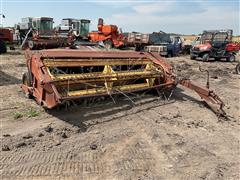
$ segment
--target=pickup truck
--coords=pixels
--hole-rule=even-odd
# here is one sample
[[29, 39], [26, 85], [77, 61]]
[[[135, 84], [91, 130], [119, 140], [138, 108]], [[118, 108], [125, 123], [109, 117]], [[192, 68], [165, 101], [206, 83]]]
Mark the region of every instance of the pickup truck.
[[182, 45], [182, 41], [180, 37], [178, 36], [169, 36], [167, 33], [164, 38], [166, 40], [164, 41], [160, 41], [156, 42], [152, 45], [146, 46], [144, 47], [145, 51], [150, 52], [160, 52], [158, 53], [162, 56], [171, 57], [179, 55], [179, 54], [181, 51]]
[[136, 50], [143, 50], [149, 52], [157, 52], [162, 56], [170, 57], [175, 56], [176, 56], [180, 53], [182, 46], [182, 39], [178, 36], [171, 36], [168, 34], [164, 32], [160, 31], [161, 32], [154, 32], [150, 34], [136, 33], [138, 32], [128, 33], [127, 36], [127, 43], [126, 41], [127, 46], [134, 46]]

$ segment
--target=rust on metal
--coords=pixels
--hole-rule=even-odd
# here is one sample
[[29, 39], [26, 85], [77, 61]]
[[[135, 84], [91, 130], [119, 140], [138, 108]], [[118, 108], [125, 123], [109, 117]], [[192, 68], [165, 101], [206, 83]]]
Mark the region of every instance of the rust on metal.
[[213, 110], [221, 114], [224, 105], [220, 98], [212, 91], [207, 88], [196, 85], [189, 80], [177, 80], [176, 76], [172, 73], [172, 68], [159, 54], [155, 53], [124, 51], [86, 51], [66, 49], [53, 49], [55, 50], [26, 51], [25, 55], [27, 62], [29, 78], [22, 82], [29, 82], [28, 84], [24, 83], [22, 86], [23, 91], [35, 97], [37, 102], [48, 108], [52, 108], [66, 100], [76, 99], [88, 97], [92, 97], [115, 94], [147, 90], [148, 89], [163, 89], [174, 88], [178, 83], [195, 91], [205, 101], [206, 101]]
[[[175, 83], [170, 77], [165, 76], [165, 67], [151, 54], [147, 53], [131, 52], [119, 52], [97, 51], [62, 50], [58, 49], [56, 50], [26, 51], [26, 55], [28, 68], [31, 73], [32, 83], [27, 91], [34, 96], [38, 103], [42, 104], [48, 108], [52, 108], [63, 101], [65, 99], [73, 99], [78, 98], [112, 94], [137, 91], [155, 87], [157, 88], [158, 85], [167, 84], [171, 85]], [[24, 84], [23, 89], [26, 93], [26, 87]]]

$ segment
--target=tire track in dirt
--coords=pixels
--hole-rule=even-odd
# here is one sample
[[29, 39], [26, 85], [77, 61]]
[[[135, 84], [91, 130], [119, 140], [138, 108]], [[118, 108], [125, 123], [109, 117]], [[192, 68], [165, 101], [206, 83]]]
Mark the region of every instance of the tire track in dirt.
[[59, 162], [44, 164], [37, 164], [29, 166], [23, 165], [24, 166], [21, 165], [12, 169], [11, 168], [7, 171], [3, 171], [2, 173], [2, 177], [4, 178], [11, 177], [26, 177], [30, 176], [34, 177], [35, 176], [45, 176], [66, 175], [71, 175], [92, 174], [101, 174], [105, 172], [106, 172], [106, 166], [100, 163], [94, 162], [90, 162], [86, 163], [82, 162], [74, 162], [65, 161], [63, 162]]
[[[166, 124], [170, 124], [166, 120], [163, 120], [167, 122], [159, 124], [159, 129], [156, 127], [158, 126], [155, 122], [155, 118], [157, 118], [159, 113], [159, 118], [161, 118], [162, 114], [157, 112], [153, 113], [156, 109], [151, 109], [151, 115], [155, 115], [153, 119], [150, 118], [143, 112], [138, 113], [140, 119], [142, 119], [143, 123], [139, 123], [142, 127], [150, 137], [157, 136], [156, 142], [152, 142], [151, 144], [156, 144], [157, 150], [162, 149], [163, 153], [167, 156], [168, 160], [172, 166], [172, 171], [168, 174], [167, 179], [198, 179], [224, 179], [223, 177], [226, 173], [228, 177], [227, 167], [223, 172], [213, 172], [217, 167], [216, 165], [220, 162], [228, 162], [229, 160], [222, 159], [215, 154], [215, 153], [208, 149], [203, 145], [199, 144], [197, 140], [198, 138], [197, 136], [187, 142], [184, 135], [185, 133], [179, 131], [179, 127], [181, 129], [186, 126], [184, 122], [181, 117], [177, 117], [182, 123], [178, 125], [178, 123], [174, 123], [172, 129], [166, 128], [165, 130]], [[206, 132], [206, 130], [193, 128], [194, 129], [189, 129], [190, 131]], [[169, 116], [175, 116], [176, 112], [174, 112]], [[191, 134], [190, 137], [194, 136], [189, 131], [187, 132]], [[207, 136], [206, 136], [206, 138], [212, 138]], [[178, 119], [174, 120], [178, 122]], [[169, 118], [172, 120], [174, 118]]]
[[[151, 178], [155, 178], [158, 179], [162, 177], [166, 177], [169, 172], [169, 168], [172, 165], [168, 163], [167, 158], [164, 153], [160, 151], [156, 148], [155, 144], [152, 144], [151, 136], [149, 136], [146, 133], [144, 128], [140, 119], [136, 120], [136, 115], [137, 113], [129, 114], [129, 115], [125, 119], [128, 123], [129, 126], [133, 127], [136, 132], [132, 137], [122, 140], [117, 146], [119, 148], [114, 148], [117, 145], [113, 144], [113, 149], [110, 153], [106, 154], [111, 157], [114, 161], [110, 162], [109, 166], [111, 166], [115, 172], [113, 177], [117, 179], [124, 179], [128, 178], [133, 179], [140, 179], [147, 176], [150, 178], [150, 174], [154, 174], [154, 176], [151, 175]], [[111, 147], [107, 148], [110, 149]]]
[[16, 154], [8, 156], [1, 156], [0, 163], [2, 164], [6, 163], [10, 164], [21, 163], [32, 162], [36, 161], [40, 162], [45, 163], [55, 162], [60, 160], [63, 159], [68, 161], [73, 159], [73, 158], [78, 161], [85, 162], [98, 160], [99, 158], [99, 153], [92, 152], [90, 151], [79, 154], [70, 152], [64, 152], [58, 151], [60, 152], [47, 152], [49, 153], [43, 152], [33, 152], [22, 154]]
[[[199, 98], [192, 92], [177, 92], [174, 97], [178, 100], [175, 104], [162, 106], [159, 102], [151, 102], [139, 97], [142, 101], [135, 107], [116, 101], [120, 104], [106, 106], [106, 101], [97, 108], [92, 107], [67, 117], [75, 122], [79, 119], [89, 120], [89, 127], [86, 133], [78, 134], [71, 133], [67, 139], [62, 140], [60, 145], [55, 146], [54, 139], [49, 138], [50, 134], [44, 134], [44, 137], [38, 138], [39, 129], [35, 127], [49, 122], [46, 118], [58, 122], [53, 128], [62, 128], [62, 116], [66, 116], [65, 112], [59, 112], [59, 116], [51, 117], [40, 116], [33, 120], [22, 121], [11, 123], [12, 112], [32, 107], [38, 107], [33, 100], [27, 100], [20, 91], [19, 85], [14, 85], [14, 77], [18, 79], [26, 69], [19, 65], [25, 64], [23, 56], [4, 56], [5, 61], [1, 61], [0, 65], [4, 65], [4, 72], [9, 75], [9, 83], [4, 83], [0, 91], [0, 109], [4, 125], [2, 129], [12, 136], [2, 139], [13, 146], [20, 141], [27, 141], [16, 137], [17, 133], [20, 137], [24, 133], [28, 133], [31, 127], [31, 135], [38, 140], [35, 147], [29, 145], [19, 148], [14, 148], [0, 156], [0, 175], [5, 179], [83, 179], [208, 179], [239, 179], [239, 162], [234, 160], [238, 154], [238, 128], [235, 124], [227, 126], [217, 122], [216, 118], [207, 110], [199, 111], [199, 106], [187, 98], [181, 98], [183, 94]], [[233, 72], [234, 65], [220, 62], [207, 63], [196, 61], [189, 61], [189, 57], [175, 57], [167, 60], [179, 66], [180, 73], [184, 76], [191, 74], [191, 78], [204, 85], [206, 76], [198, 71], [199, 65], [209, 68], [211, 74], [215, 68], [222, 69], [214, 74], [218, 79], [211, 79], [211, 86], [217, 92], [227, 105], [232, 105], [227, 111], [235, 117], [239, 117], [239, 98], [236, 98], [239, 82], [239, 77], [229, 72]], [[200, 128], [194, 125], [202, 121], [207, 125], [212, 125], [211, 131], [205, 131], [209, 128]], [[95, 151], [88, 148], [92, 142], [99, 146]], [[231, 77], [219, 74], [227, 70]], [[182, 113], [182, 117], [175, 118], [178, 114], [176, 110]], [[188, 126], [189, 121], [195, 123]], [[60, 136], [52, 133], [53, 137]], [[222, 133], [220, 137], [216, 132]]]
[[[147, 172], [155, 172], [150, 174], [157, 174], [164, 171], [161, 167], [157, 167], [156, 156], [158, 162], [161, 158], [162, 162], [166, 161], [162, 157], [161, 152], [151, 152], [154, 147], [151, 143], [150, 137], [146, 136], [144, 132], [136, 121], [136, 117], [135, 114], [139, 112], [144, 108], [151, 108], [156, 106], [156, 102], [152, 102], [152, 103], [144, 105], [140, 107], [136, 107], [130, 110], [122, 117], [120, 112], [120, 118], [118, 122], [119, 124], [127, 122], [127, 128], [131, 128], [128, 130], [122, 128], [111, 131], [114, 137], [115, 141], [111, 141], [111, 137], [106, 141], [116, 147], [112, 152], [105, 155], [101, 152], [92, 153], [92, 151], [82, 152], [79, 154], [78, 146], [70, 147], [66, 147], [66, 151], [44, 152], [33, 152], [21, 154], [20, 152], [13, 155], [3, 157], [0, 161], [2, 168], [1, 174], [4, 178], [13, 177], [28, 177], [36, 175], [40, 177], [60, 175], [64, 177], [70, 173], [72, 177], [76, 175], [86, 174], [90, 176], [94, 174], [102, 175], [102, 176], [106, 175], [118, 178], [124, 177], [131, 177], [134, 179], [142, 176]], [[79, 138], [73, 141], [76, 143], [81, 143]], [[131, 130], [134, 126], [135, 136]], [[109, 175], [110, 169], [113, 174]], [[124, 154], [120, 158], [119, 154]]]
[[14, 156], [8, 156], [2, 157], [0, 161], [1, 167], [1, 171], [0, 175], [4, 178], [11, 177], [18, 177], [39, 176], [45, 176], [60, 175], [71, 174], [75, 175], [88, 174], [100, 174], [110, 169], [106, 167], [106, 165], [99, 161], [102, 153], [89, 151], [80, 154], [76, 153], [63, 152], [59, 151], [60, 152], [53, 152], [49, 153], [43, 152], [34, 152], [26, 153], [21, 155], [16, 153]]
[[137, 122], [139, 129], [140, 133], [141, 131], [141, 136], [148, 142], [152, 155], [153, 156], [155, 161], [155, 165], [154, 174], [158, 175], [158, 178], [162, 179], [163, 177], [167, 179], [173, 179], [172, 175], [172, 171], [171, 169], [173, 166], [172, 162], [167, 155], [166, 155], [161, 147], [161, 146], [163, 143], [161, 141], [159, 142], [154, 141], [154, 137], [158, 132], [152, 125], [159, 116], [159, 114], [152, 119], [149, 116], [150, 111], [153, 111], [154, 107], [152, 110], [151, 108], [148, 112], [144, 111], [140, 112], [136, 114], [139, 117], [139, 121]]

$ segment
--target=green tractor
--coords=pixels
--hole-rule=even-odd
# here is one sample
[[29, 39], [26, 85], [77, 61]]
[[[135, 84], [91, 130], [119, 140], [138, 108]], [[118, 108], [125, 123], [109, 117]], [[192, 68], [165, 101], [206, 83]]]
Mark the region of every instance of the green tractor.
[[22, 23], [20, 23], [20, 38], [24, 37], [24, 41], [23, 39], [22, 44], [23, 49], [27, 49], [27, 48], [36, 50], [37, 49], [44, 49], [62, 47], [67, 45], [67, 38], [58, 36], [55, 31], [53, 27], [53, 22], [54, 24], [53, 18], [49, 17], [42, 17], [38, 18], [24, 18], [22, 19]]
[[68, 37], [69, 41], [71, 41], [71, 43], [82, 42], [88, 39], [88, 35], [89, 31], [90, 20], [84, 19], [77, 19], [69, 18], [65, 18], [63, 19], [62, 19], [61, 23], [58, 29], [58, 33], [61, 37], [62, 36]]

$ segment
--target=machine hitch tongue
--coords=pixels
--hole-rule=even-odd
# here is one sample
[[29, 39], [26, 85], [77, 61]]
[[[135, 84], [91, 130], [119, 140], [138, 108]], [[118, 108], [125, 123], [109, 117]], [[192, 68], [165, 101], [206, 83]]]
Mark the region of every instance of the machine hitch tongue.
[[218, 95], [217, 95], [211, 90], [209, 90], [209, 88], [202, 87], [198, 85], [195, 84], [188, 79], [181, 79], [183, 80], [179, 80], [179, 84], [188, 88], [196, 92], [206, 103], [212, 110], [213, 111], [220, 117], [227, 117], [226, 112], [223, 110], [224, 104], [223, 102]]
[[202, 69], [200, 65], [199, 67], [199, 71], [202, 72], [206, 72], [207, 73], [207, 77], [206, 88], [208, 88], [209, 90], [210, 86], [209, 75], [209, 71], [207, 70]]

